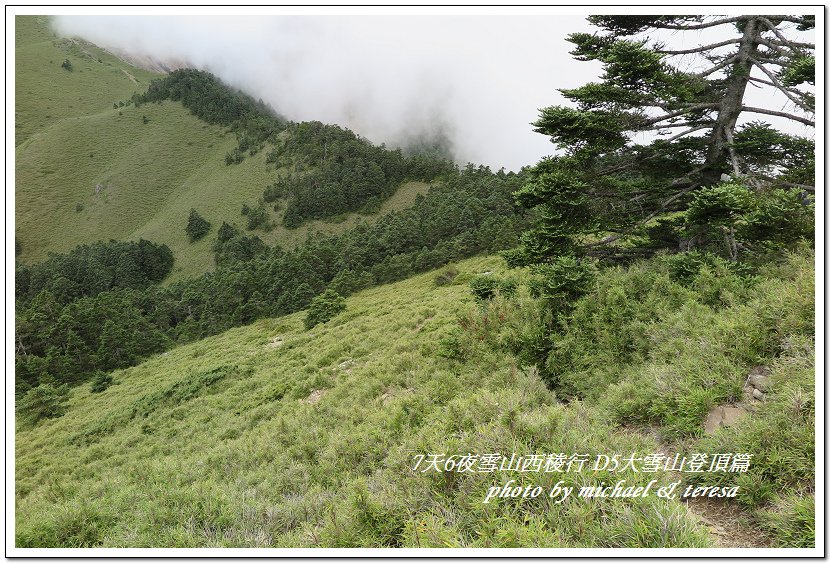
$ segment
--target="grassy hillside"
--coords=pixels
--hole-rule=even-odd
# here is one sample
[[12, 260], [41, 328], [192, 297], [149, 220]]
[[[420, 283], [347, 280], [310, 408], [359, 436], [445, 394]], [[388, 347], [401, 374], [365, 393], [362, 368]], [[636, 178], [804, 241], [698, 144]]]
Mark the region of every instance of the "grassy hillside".
[[[596, 397], [561, 404], [533, 368], [525, 367], [508, 351], [541, 326], [533, 302], [522, 290], [516, 300], [497, 300], [484, 307], [471, 301], [468, 282], [477, 273], [526, 281], [526, 274], [504, 271], [499, 258], [465, 260], [438, 285], [435, 272], [356, 294], [347, 300], [347, 310], [328, 323], [304, 332], [302, 313], [267, 320], [161, 354], [134, 368], [114, 372], [114, 384], [98, 395], [85, 386], [72, 389], [66, 414], [16, 433], [17, 546], [26, 546], [496, 546], [669, 547], [811, 545], [813, 358], [811, 339], [812, 268], [809, 254], [772, 269], [743, 293], [705, 272], [688, 290], [666, 278], [651, 289], [642, 289], [643, 275], [666, 276], [650, 265], [609, 272], [578, 308], [598, 308], [594, 322], [620, 307], [612, 296], [635, 290], [647, 292], [638, 311], [652, 310], [649, 327], [628, 310], [620, 311], [617, 323], [592, 329], [590, 320], [575, 321], [562, 341], [595, 331], [590, 344], [582, 344], [584, 378], [597, 377]], [[684, 475], [688, 483], [741, 486], [740, 505], [720, 502], [711, 514], [698, 504], [664, 499], [574, 499], [558, 505], [551, 498], [483, 500], [490, 488], [510, 480], [550, 488], [563, 477], [570, 486], [626, 478], [630, 484], [669, 483], [677, 473], [413, 473], [414, 455], [436, 453], [568, 453], [699, 452], [753, 452], [756, 469], [746, 474]], [[770, 366], [771, 386], [740, 423], [703, 435], [704, 417], [712, 406], [737, 400], [723, 394], [759, 358]], [[630, 338], [638, 340], [628, 360], [614, 359], [616, 382], [609, 386], [608, 358], [632, 350]], [[714, 292], [732, 303], [710, 300]]]
[[[93, 45], [78, 40], [57, 38], [50, 30], [47, 17], [16, 17], [16, 237], [22, 248], [21, 260], [29, 263], [43, 260], [49, 252], [65, 252], [78, 245], [113, 238], [120, 240], [144, 238], [169, 245], [177, 261], [169, 281], [193, 276], [213, 268], [212, 240], [222, 220], [243, 227], [245, 218], [239, 214], [243, 203], [254, 204], [277, 173], [273, 166], [266, 166], [264, 152], [247, 158], [240, 165], [226, 166], [224, 156], [236, 146], [236, 138], [222, 127], [203, 123], [176, 101], [114, 108], [113, 103], [128, 100], [133, 93], [143, 91], [155, 74], [132, 67]], [[426, 191], [426, 184], [415, 182], [404, 185], [374, 216], [346, 215], [333, 222], [311, 221], [292, 231], [281, 226], [282, 211], [269, 210], [276, 227], [268, 232], [256, 232], [267, 243], [288, 247], [306, 239], [310, 232], [338, 233], [362, 220], [372, 220], [387, 211], [411, 205], [415, 194]], [[195, 244], [189, 244], [184, 229], [190, 209], [195, 208], [214, 225], [211, 234]], [[60, 66], [67, 57], [73, 63], [71, 72]]]
[[[439, 342], [452, 330], [469, 290], [465, 282], [475, 273], [501, 270], [500, 259], [482, 258], [462, 262], [455, 284], [436, 288], [433, 273], [349, 297], [344, 314], [305, 333], [301, 314], [265, 321], [171, 351], [129, 370], [115, 372], [115, 384], [99, 395], [85, 387], [73, 389], [68, 414], [17, 434], [17, 545], [194, 546], [497, 546], [638, 545], [645, 541], [666, 545], [705, 546], [711, 541], [698, 521], [681, 503], [651, 500], [633, 509], [625, 503], [555, 505], [550, 501], [481, 503], [489, 486], [508, 474], [474, 474], [453, 482], [436, 475], [410, 471], [415, 453], [627, 449], [655, 449], [654, 439], [612, 429], [601, 417], [578, 405], [562, 406], [532, 370], [520, 369], [510, 356], [493, 350], [473, 364], [459, 364], [438, 355]], [[541, 473], [526, 477], [549, 487], [557, 476]], [[585, 520], [599, 509], [605, 518]], [[640, 524], [627, 529], [629, 519]]]
[[[16, 16], [15, 21], [15, 145], [19, 146], [32, 137], [69, 118], [93, 115], [112, 107], [112, 103], [128, 99], [133, 92], [146, 88], [150, 81], [160, 75], [132, 67], [105, 51], [84, 41], [59, 37], [50, 29], [48, 16]], [[72, 67], [71, 72], [61, 67], [64, 60], [69, 60]]]

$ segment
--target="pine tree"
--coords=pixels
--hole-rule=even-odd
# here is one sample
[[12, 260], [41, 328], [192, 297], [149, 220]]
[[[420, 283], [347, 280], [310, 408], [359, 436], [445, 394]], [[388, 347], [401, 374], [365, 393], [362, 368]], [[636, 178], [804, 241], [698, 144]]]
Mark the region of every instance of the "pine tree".
[[186, 228], [186, 233], [191, 243], [200, 239], [206, 235], [210, 230], [211, 224], [198, 213], [195, 209], [191, 209], [190, 212]]
[[[603, 34], [574, 33], [569, 36], [575, 59], [603, 63], [602, 81], [560, 91], [575, 105], [543, 108], [534, 130], [549, 136], [564, 154], [543, 159], [529, 172], [529, 179], [515, 195], [519, 204], [539, 211], [536, 226], [523, 235], [521, 248], [506, 255], [511, 264], [555, 263], [561, 256], [612, 256], [644, 250], [618, 244], [635, 235], [648, 235], [650, 229], [663, 229], [663, 242], [683, 251], [703, 241], [685, 218], [672, 219], [670, 214], [685, 211], [701, 190], [710, 189], [722, 183], [737, 187], [720, 189], [715, 208], [740, 199], [738, 191], [748, 189], [754, 199], [772, 190], [797, 191], [808, 204], [807, 193], [814, 192], [814, 143], [810, 139], [786, 134], [763, 122], [745, 120], [774, 117], [813, 128], [814, 98], [808, 86], [814, 82], [814, 45], [797, 38], [797, 32], [814, 29], [814, 17], [748, 15], [731, 17], [691, 16], [596, 16], [588, 18]], [[721, 31], [723, 40], [689, 49], [670, 49], [656, 37], [682, 39], [703, 29]], [[746, 102], [747, 87], [752, 85], [778, 92], [788, 100], [787, 112], [769, 96], [769, 107], [757, 107]], [[718, 226], [734, 242], [734, 226], [731, 220]], [[753, 199], [748, 209], [733, 211], [749, 213], [760, 204]], [[644, 136], [654, 139], [644, 145], [634, 142]], [[652, 238], [648, 252], [656, 249]], [[695, 62], [703, 66], [689, 71]]]

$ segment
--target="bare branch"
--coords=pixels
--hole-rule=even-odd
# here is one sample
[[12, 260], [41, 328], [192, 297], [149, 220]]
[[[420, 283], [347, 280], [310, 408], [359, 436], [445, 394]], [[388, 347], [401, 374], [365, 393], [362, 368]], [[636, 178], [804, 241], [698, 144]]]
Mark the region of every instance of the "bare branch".
[[753, 113], [757, 113], [782, 117], [813, 127], [815, 127], [815, 122], [805, 118], [784, 112], [746, 106], [742, 106], [741, 110]]
[[770, 78], [772, 85], [780, 91], [792, 102], [805, 111], [812, 113], [812, 111], [809, 107], [796, 97], [784, 86], [779, 82], [775, 75], [768, 70], [758, 61], [750, 57], [749, 60], [755, 64], [760, 70]]
[[759, 43], [763, 44], [771, 48], [777, 48], [786, 47], [792, 50], [797, 48], [815, 50], [815, 44], [790, 40], [781, 34], [777, 34], [779, 41], [766, 38], [759, 38]]
[[666, 50], [657, 50], [658, 53], [669, 55], [680, 55], [704, 52], [716, 48], [728, 45], [741, 43], [739, 38], [735, 38], [703, 46], [692, 49], [672, 51]]
[[759, 36], [758, 41], [759, 45], [762, 45], [773, 51], [779, 55], [783, 57], [787, 57], [791, 56], [791, 54], [783, 50], [780, 45], [778, 45], [767, 39]]
[[763, 179], [768, 181], [777, 183], [785, 186], [802, 189], [814, 193], [815, 191], [815, 186], [811, 185], [789, 182], [781, 180], [777, 178], [759, 173], [755, 173], [753, 174]]
[[705, 129], [710, 129], [714, 126], [714, 122], [710, 122], [710, 124], [706, 125], [702, 125], [694, 127], [675, 135], [665, 140], [667, 142], [671, 142], [694, 132]]
[[815, 49], [815, 44], [795, 42], [789, 39], [778, 30], [776, 25], [771, 22], [768, 18], [761, 17], [759, 19], [769, 30], [773, 32], [783, 45], [779, 46], [786, 46], [792, 48], [800, 47], [810, 49]]
[[[677, 123], [657, 125], [656, 126], [638, 129], [638, 131], [658, 131], [671, 128], [689, 127], [694, 124], [687, 122], [683, 122], [681, 123]], [[710, 127], [716, 123], [713, 121], [707, 121], [698, 125]]]
[[662, 121], [683, 115], [699, 109], [712, 109], [717, 108], [721, 105], [718, 103], [702, 103], [700, 104], [694, 104], [683, 109], [660, 116], [648, 119], [643, 122], [643, 126], [653, 125]]
[[655, 25], [657, 28], [673, 30], [695, 30], [704, 29], [730, 23], [741, 21], [748, 19], [748, 16], [738, 16], [736, 17], [724, 18], [716, 21], [698, 24], [685, 25], [683, 24], [662, 24], [658, 21]]
[[738, 177], [742, 175], [741, 170], [739, 159], [734, 147], [734, 139], [730, 130], [727, 127], [724, 131], [725, 135], [728, 145], [728, 150], [730, 157], [730, 159], [735, 177]]
[[700, 73], [695, 74], [694, 76], [701, 77], [705, 77], [731, 64], [737, 60], [737, 56], [732, 56], [713, 67], [707, 70]]
[[792, 16], [776, 16], [777, 19], [788, 22], [800, 24], [810, 24], [811, 20], [806, 19]]

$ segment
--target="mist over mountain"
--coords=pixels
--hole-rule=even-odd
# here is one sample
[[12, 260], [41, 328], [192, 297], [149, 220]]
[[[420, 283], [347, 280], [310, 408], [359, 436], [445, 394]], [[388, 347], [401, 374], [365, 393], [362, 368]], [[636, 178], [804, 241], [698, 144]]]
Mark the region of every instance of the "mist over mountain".
[[340, 16], [226, 17], [204, 16], [57, 16], [53, 25], [60, 34], [80, 36], [130, 59], [133, 63], [160, 70], [188, 65], [210, 71], [227, 82], [268, 103], [292, 120], [317, 120], [344, 125], [374, 142], [402, 146], [444, 139], [458, 163], [475, 162], [514, 170], [554, 151], [547, 138], [533, 132], [529, 123], [537, 118], [539, 109], [560, 97], [554, 89], [573, 86], [590, 78], [596, 67], [570, 59], [565, 34], [588, 28], [583, 17], [520, 17]]

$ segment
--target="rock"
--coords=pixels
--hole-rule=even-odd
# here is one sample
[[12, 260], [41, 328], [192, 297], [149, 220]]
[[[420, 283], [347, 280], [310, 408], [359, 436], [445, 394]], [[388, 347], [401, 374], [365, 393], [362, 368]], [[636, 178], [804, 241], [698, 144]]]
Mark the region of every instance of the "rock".
[[341, 370], [348, 370], [355, 364], [355, 360], [350, 359], [341, 363], [336, 367]]
[[758, 388], [754, 389], [752, 394], [754, 398], [759, 400], [763, 400], [765, 395]]
[[768, 391], [770, 384], [770, 380], [771, 370], [765, 366], [755, 366], [750, 370], [748, 378], [749, 383], [757, 390], [764, 392]]
[[725, 405], [714, 407], [708, 414], [704, 422], [704, 429], [707, 434], [713, 433], [722, 426], [732, 426], [748, 414], [746, 410], [739, 406]]
[[276, 348], [282, 346], [284, 342], [282, 338], [278, 336], [276, 336], [269, 342], [269, 346], [273, 348]]
[[307, 403], [312, 404], [316, 404], [322, 397], [326, 391], [325, 389], [318, 389], [312, 391], [308, 397], [304, 401]]

